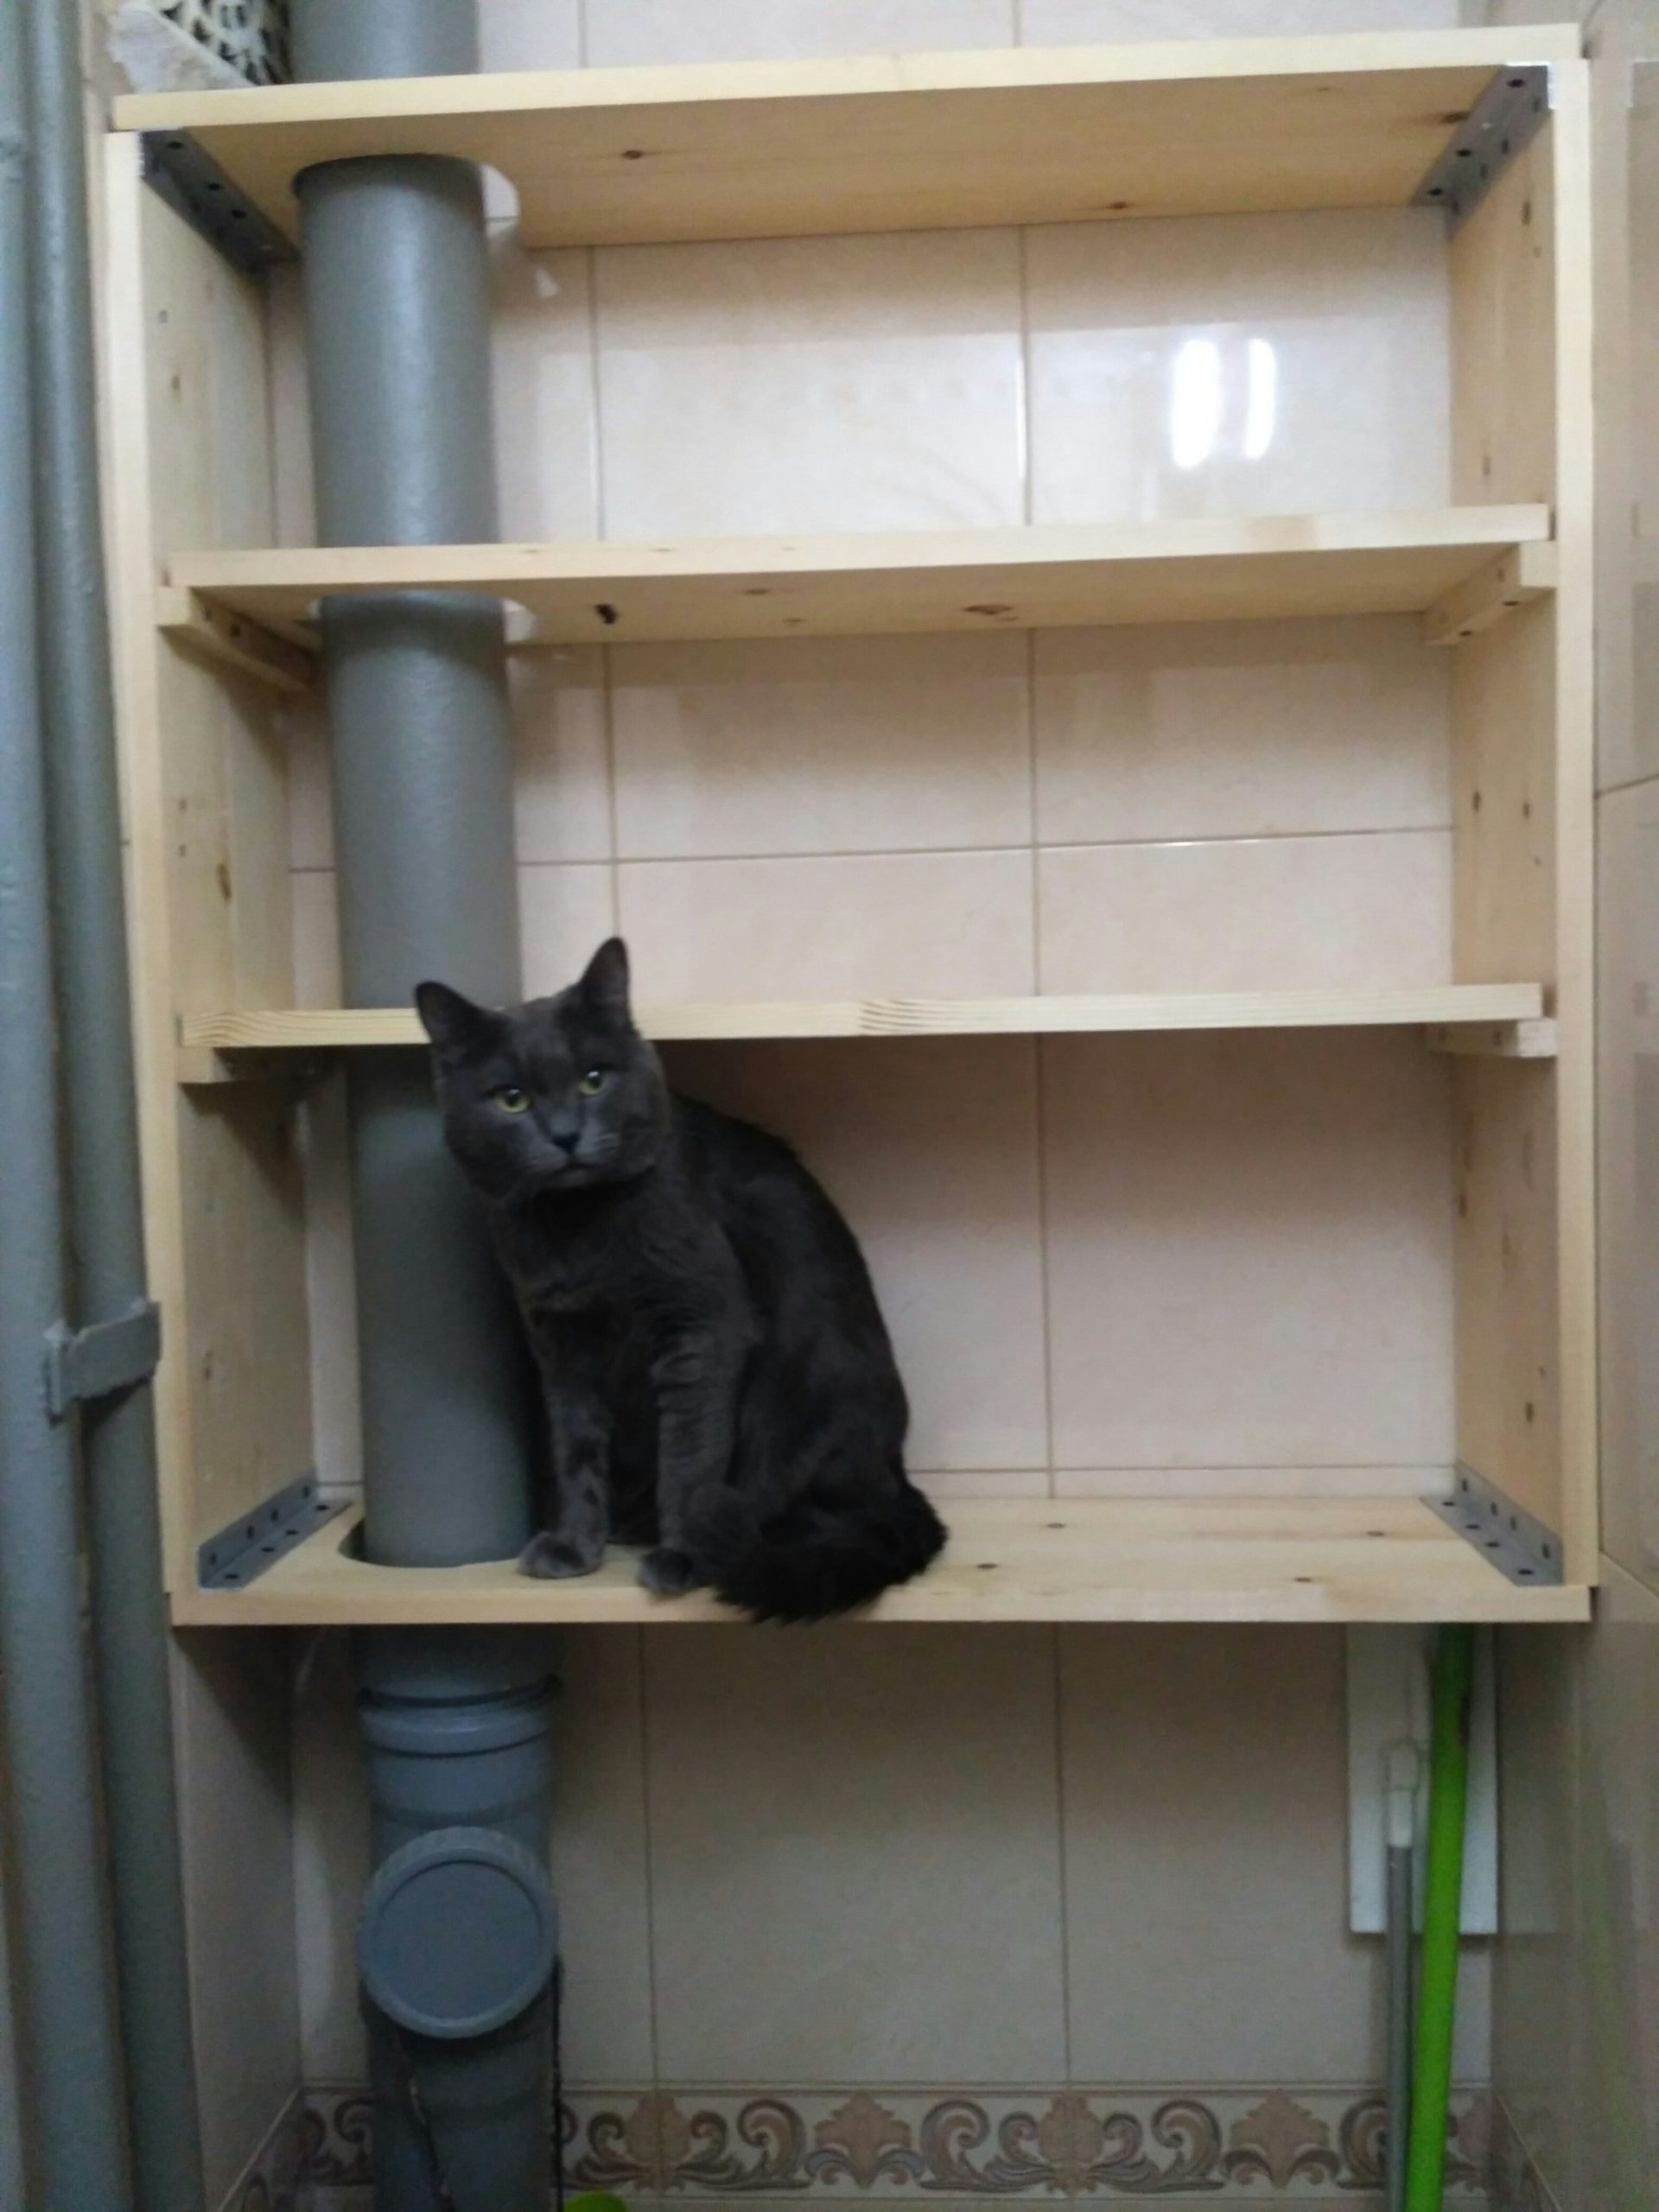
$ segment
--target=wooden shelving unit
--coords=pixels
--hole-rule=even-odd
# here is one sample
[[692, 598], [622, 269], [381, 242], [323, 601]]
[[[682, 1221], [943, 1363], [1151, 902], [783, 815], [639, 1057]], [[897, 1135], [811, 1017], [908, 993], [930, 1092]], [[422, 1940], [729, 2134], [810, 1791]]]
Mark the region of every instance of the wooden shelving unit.
[[307, 166], [354, 155], [410, 152], [454, 155], [498, 168], [516, 188], [526, 245], [619, 244], [1408, 204], [1449, 134], [1506, 64], [1573, 60], [1577, 33], [1557, 28], [1201, 41], [514, 74], [131, 97], [115, 104], [118, 129], [186, 135], [289, 238], [298, 235], [291, 181]]
[[[329, 593], [458, 585], [517, 605], [528, 643], [601, 643], [1410, 613], [1451, 653], [1453, 922], [1444, 988], [1301, 991], [657, 1007], [646, 1022], [664, 1039], [804, 1039], [1410, 1026], [1450, 1058], [1459, 1459], [1557, 1540], [1565, 1581], [1510, 1582], [1426, 1504], [1395, 1496], [953, 1502], [948, 1558], [874, 1611], [876, 1620], [1562, 1620], [1585, 1618], [1596, 1564], [1591, 984], [1591, 695], [1587, 84], [1573, 30], [1532, 29], [379, 82], [124, 99], [109, 148], [106, 385], [149, 1253], [168, 1347], [159, 1378], [168, 1580], [177, 1620], [206, 1625], [421, 1621], [671, 1621], [720, 1617], [705, 1601], [651, 1601], [620, 1559], [580, 1586], [531, 1584], [505, 1565], [429, 1573], [385, 1570], [353, 1557], [351, 1521], [327, 1525], [244, 1589], [200, 1589], [196, 1548], [314, 1465], [297, 1068], [306, 1054], [417, 1042], [403, 1009], [296, 1009], [289, 900], [287, 765], [271, 692], [309, 686], [315, 602]], [[269, 373], [262, 295], [141, 183], [137, 132], [195, 147], [278, 231], [296, 234], [292, 178], [308, 163], [377, 152], [452, 154], [493, 165], [514, 185], [528, 245], [609, 244], [1408, 205], [1495, 83], [1541, 63], [1553, 73], [1548, 118], [1447, 237], [1453, 410], [1450, 507], [1124, 526], [569, 544], [277, 550], [259, 406]]]
[[[643, 1033], [659, 1041], [1402, 1027], [1426, 1026], [1445, 1049], [1547, 1059], [1554, 1051], [1554, 1027], [1543, 1018], [1543, 991], [1535, 984], [1430, 986], [1416, 989], [1052, 996], [976, 1000], [907, 1000], [741, 1003], [704, 1002], [639, 1008]], [[219, 1052], [324, 1050], [422, 1045], [425, 1039], [412, 1008], [359, 1008], [226, 1013], [185, 1020], [181, 1028], [183, 1049]]]
[[1055, 527], [674, 543], [316, 549], [183, 554], [169, 563], [168, 584], [188, 599], [164, 601], [163, 620], [190, 629], [197, 600], [304, 645], [315, 602], [327, 594], [436, 586], [483, 592], [524, 607], [531, 620], [522, 643], [568, 644], [857, 634], [1420, 613], [1433, 641], [1451, 644], [1554, 586], [1549, 510], [1541, 505], [1183, 522], [1138, 527]]
[[[875, 1623], [1121, 1622], [1574, 1621], [1589, 1618], [1589, 1592], [1581, 1586], [1521, 1586], [1506, 1581], [1426, 1505], [1414, 1500], [1291, 1498], [1256, 1501], [1171, 1499], [952, 1502], [949, 1549], [924, 1579], [887, 1593], [863, 1618]], [[507, 1562], [454, 1569], [395, 1569], [369, 1566], [358, 1555], [361, 1521], [355, 1512], [330, 1522], [243, 1590], [184, 1591], [175, 1601], [175, 1618], [195, 1626], [463, 1624], [663, 1624], [731, 1620], [734, 1616], [708, 1596], [659, 1601], [639, 1587], [631, 1555], [613, 1553], [598, 1573], [574, 1583], [533, 1582]]]

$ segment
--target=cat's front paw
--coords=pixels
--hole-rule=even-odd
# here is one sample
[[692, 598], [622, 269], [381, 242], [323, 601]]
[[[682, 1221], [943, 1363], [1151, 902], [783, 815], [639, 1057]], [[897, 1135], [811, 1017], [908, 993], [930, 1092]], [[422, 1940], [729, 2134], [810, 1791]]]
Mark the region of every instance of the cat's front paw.
[[657, 1595], [666, 1598], [682, 1596], [697, 1586], [699, 1579], [689, 1554], [672, 1547], [659, 1546], [645, 1553], [639, 1564], [639, 1579], [642, 1585]]
[[566, 1537], [544, 1530], [537, 1533], [521, 1553], [518, 1564], [519, 1573], [534, 1579], [567, 1579], [591, 1573], [601, 1564], [604, 1547], [587, 1548]]

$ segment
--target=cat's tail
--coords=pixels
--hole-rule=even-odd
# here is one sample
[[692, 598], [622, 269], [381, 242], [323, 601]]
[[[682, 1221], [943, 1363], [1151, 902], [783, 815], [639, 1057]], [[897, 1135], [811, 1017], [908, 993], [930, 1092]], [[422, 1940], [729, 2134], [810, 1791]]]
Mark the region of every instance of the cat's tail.
[[847, 1611], [920, 1573], [943, 1548], [947, 1534], [930, 1501], [900, 1473], [893, 1489], [852, 1506], [825, 1503], [809, 1491], [763, 1523], [741, 1494], [726, 1488], [702, 1493], [692, 1504], [687, 1544], [700, 1576], [725, 1600], [760, 1619], [803, 1623]]

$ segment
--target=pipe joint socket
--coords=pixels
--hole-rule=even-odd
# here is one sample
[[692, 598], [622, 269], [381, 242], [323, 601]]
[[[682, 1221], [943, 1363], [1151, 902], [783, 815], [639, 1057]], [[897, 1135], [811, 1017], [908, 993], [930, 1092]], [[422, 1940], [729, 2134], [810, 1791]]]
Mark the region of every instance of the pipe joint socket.
[[425, 2037], [455, 2043], [488, 2035], [524, 2014], [541, 1996], [552, 1976], [557, 1949], [556, 1910], [548, 1876], [533, 1853], [511, 1838], [486, 1828], [456, 1827], [432, 1831], [404, 1845], [380, 1865], [365, 1891], [358, 1927], [359, 1964], [365, 1992], [377, 2009], [402, 2029]]

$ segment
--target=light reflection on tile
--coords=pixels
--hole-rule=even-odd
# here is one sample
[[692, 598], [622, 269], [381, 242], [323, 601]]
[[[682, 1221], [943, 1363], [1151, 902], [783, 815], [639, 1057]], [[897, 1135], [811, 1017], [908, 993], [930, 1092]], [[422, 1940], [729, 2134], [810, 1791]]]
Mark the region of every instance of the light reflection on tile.
[[1449, 399], [1444, 238], [1438, 217], [1423, 209], [1180, 219], [1158, 223], [1157, 253], [1148, 253], [1141, 224], [1040, 226], [1029, 233], [1033, 518], [1041, 523], [1431, 506], [1447, 498]]

